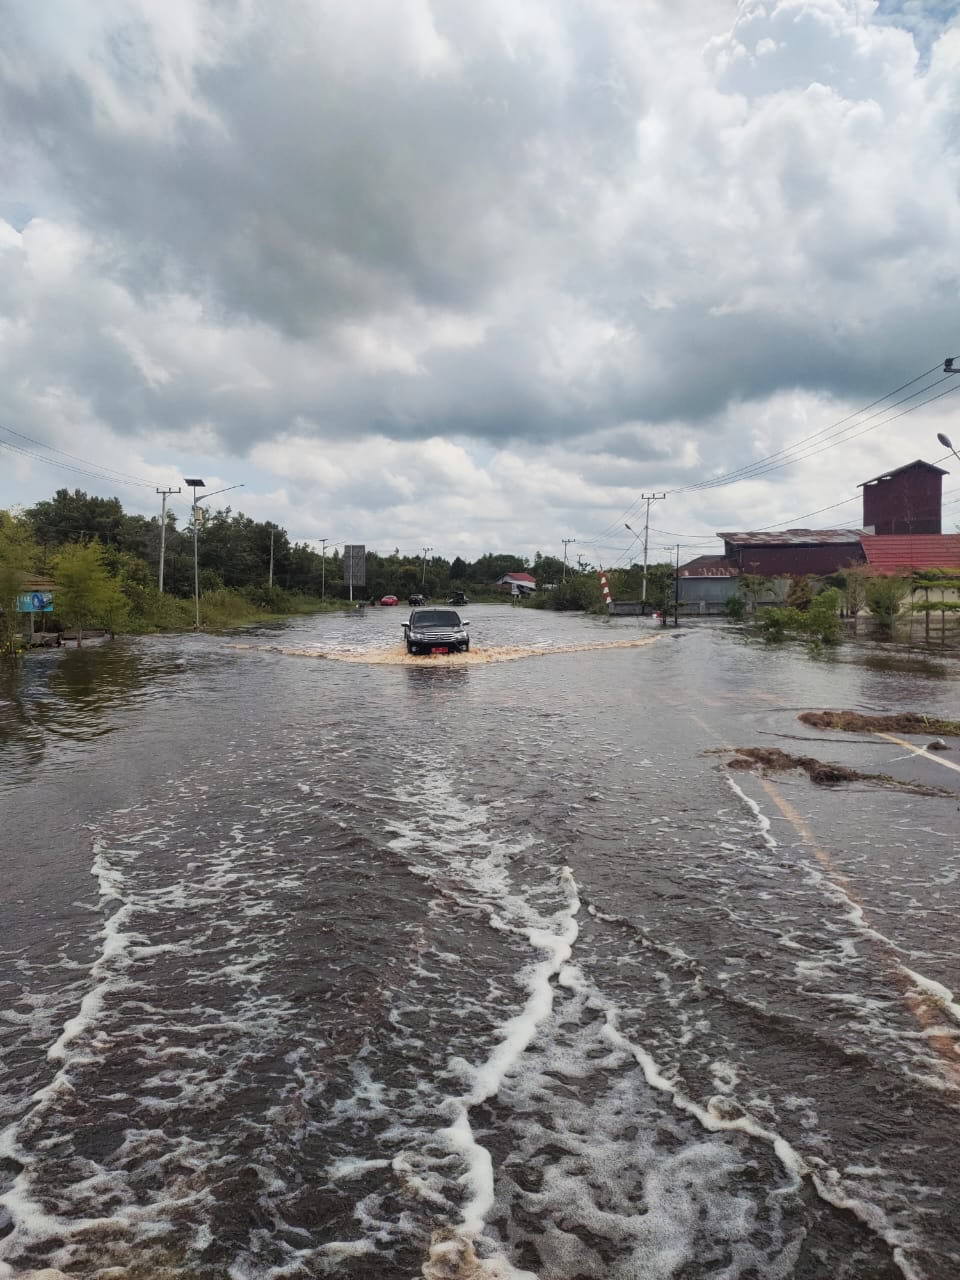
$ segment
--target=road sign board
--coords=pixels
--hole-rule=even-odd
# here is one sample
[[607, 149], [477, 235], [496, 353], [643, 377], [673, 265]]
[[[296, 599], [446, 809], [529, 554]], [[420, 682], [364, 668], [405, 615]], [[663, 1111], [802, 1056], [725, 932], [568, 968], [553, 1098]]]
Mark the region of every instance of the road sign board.
[[366, 550], [364, 544], [348, 544], [344, 546], [343, 563], [343, 572], [344, 582], [355, 587], [364, 586], [366, 582], [365, 563]]

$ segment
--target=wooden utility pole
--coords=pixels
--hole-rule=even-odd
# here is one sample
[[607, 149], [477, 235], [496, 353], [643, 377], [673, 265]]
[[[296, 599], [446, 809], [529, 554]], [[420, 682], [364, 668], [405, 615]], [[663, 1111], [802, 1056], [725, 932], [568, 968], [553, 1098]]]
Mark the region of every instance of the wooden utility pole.
[[568, 538], [566, 539], [561, 539], [564, 547], [563, 566], [563, 570], [562, 579], [565, 581], [567, 566], [567, 558], [568, 554], [567, 549], [568, 545], [576, 543], [576, 539]]
[[647, 594], [648, 550], [650, 508], [653, 501], [665, 499], [666, 493], [651, 493], [640, 495], [646, 503], [646, 509], [643, 550], [643, 570], [641, 599], [641, 609], [645, 606]]
[[158, 585], [159, 591], [162, 595], [164, 588], [165, 535], [166, 531], [166, 500], [169, 495], [181, 493], [181, 488], [169, 489], [156, 488], [156, 492], [162, 495], [160, 538], [159, 569], [159, 578]]

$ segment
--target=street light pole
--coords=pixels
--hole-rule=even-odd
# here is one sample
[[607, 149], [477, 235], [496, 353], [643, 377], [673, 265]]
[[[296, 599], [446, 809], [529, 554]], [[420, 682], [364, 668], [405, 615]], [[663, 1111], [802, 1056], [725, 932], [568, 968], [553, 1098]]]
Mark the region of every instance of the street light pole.
[[205, 495], [201, 498], [197, 499], [197, 488], [204, 487], [205, 483], [201, 478], [185, 478], [184, 483], [191, 488], [193, 493], [192, 508], [193, 531], [194, 570], [195, 625], [194, 630], [199, 632], [200, 628], [198, 552], [198, 522], [197, 513], [198, 503], [218, 494], [229, 491], [238, 487], [244, 487], [243, 484], [234, 485]]
[[[951, 451], [956, 458], [960, 461], [960, 455], [954, 447], [949, 437], [942, 433], [937, 433], [938, 442]], [[954, 370], [952, 369], [948, 371], [960, 373], [960, 369]]]
[[427, 553], [434, 549], [428, 546], [423, 548], [423, 555], [422, 576], [421, 587], [424, 588], [425, 584], [426, 559]]
[[272, 589], [273, 580], [274, 558], [274, 528], [271, 526], [270, 535], [270, 552], [269, 563], [268, 588]]

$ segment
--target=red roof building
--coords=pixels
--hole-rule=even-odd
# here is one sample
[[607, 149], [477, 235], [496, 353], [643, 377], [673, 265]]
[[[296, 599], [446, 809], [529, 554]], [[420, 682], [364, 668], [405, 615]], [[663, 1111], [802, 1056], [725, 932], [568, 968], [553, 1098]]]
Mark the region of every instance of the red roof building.
[[884, 535], [862, 536], [861, 541], [869, 572], [885, 575], [908, 574], [916, 570], [945, 568], [960, 571], [960, 534], [917, 534], [913, 535]]

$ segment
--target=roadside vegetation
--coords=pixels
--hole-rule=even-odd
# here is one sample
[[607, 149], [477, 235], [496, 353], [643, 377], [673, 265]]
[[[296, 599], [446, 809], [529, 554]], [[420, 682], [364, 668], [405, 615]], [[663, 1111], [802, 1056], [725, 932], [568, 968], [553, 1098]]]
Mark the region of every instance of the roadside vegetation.
[[[782, 605], [757, 606], [759, 600], [770, 597], [773, 581], [746, 574], [741, 580], [739, 593], [728, 602], [727, 615], [735, 620], [748, 620], [752, 630], [773, 644], [789, 638], [804, 638], [818, 644], [837, 644], [847, 633], [846, 623], [867, 612], [874, 622], [877, 636], [892, 638], [898, 625], [920, 614], [925, 616], [925, 640], [931, 640], [931, 617], [939, 616], [940, 640], [946, 639], [947, 619], [960, 614], [960, 601], [944, 597], [960, 593], [960, 577], [952, 570], [930, 570], [911, 575], [878, 575], [858, 566], [823, 579], [800, 575], [790, 580]], [[917, 602], [915, 595], [922, 590], [926, 598]]]
[[[52, 498], [20, 511], [0, 511], [0, 654], [14, 653], [22, 644], [23, 615], [17, 614], [17, 599], [31, 581], [53, 587], [55, 614], [36, 615], [37, 627], [56, 634], [67, 630], [80, 641], [92, 629], [116, 634], [188, 629], [194, 625], [193, 527], [189, 520], [181, 528], [173, 511], [166, 518], [163, 594], [158, 589], [161, 530], [159, 518], [125, 512], [118, 499], [93, 497], [80, 490], [59, 489]], [[340, 548], [333, 547], [325, 558], [307, 542], [292, 542], [284, 529], [270, 521], [258, 521], [228, 508], [201, 512], [197, 527], [201, 626], [217, 630], [327, 608], [341, 608], [349, 595]], [[537, 554], [532, 562], [515, 554], [486, 554], [474, 560], [402, 555], [397, 547], [391, 554], [366, 553], [366, 583], [353, 589], [356, 600], [419, 594], [442, 600], [461, 590], [473, 601], [509, 599], [493, 585], [507, 572], [528, 571], [543, 583], [562, 583], [565, 566], [561, 559]], [[572, 593], [561, 607], [591, 607], [589, 587], [600, 597], [594, 573], [571, 575]], [[270, 584], [271, 543], [274, 579]]]
[[769, 642], [782, 641], [789, 636], [805, 638], [821, 643], [835, 644], [842, 638], [843, 630], [840, 614], [841, 592], [835, 587], [829, 587], [815, 595], [812, 581], [805, 579], [795, 579], [783, 606], [760, 609], [755, 616], [754, 625], [761, 636]]
[[[549, 588], [539, 590], [524, 601], [528, 607], [564, 611], [582, 611], [605, 615], [608, 611], [602, 596], [597, 570], [591, 566], [585, 571], [573, 571], [568, 567], [564, 577], [562, 561], [556, 560], [553, 565], [560, 568], [556, 583], [550, 583]], [[670, 562], [662, 562], [648, 565], [646, 600], [651, 609], [661, 613], [672, 607], [675, 588], [675, 569]], [[607, 571], [608, 584], [614, 600], [640, 600], [643, 593], [643, 572], [641, 564], [634, 564], [627, 568], [618, 568]], [[538, 583], [548, 583], [549, 579], [538, 574]]]

